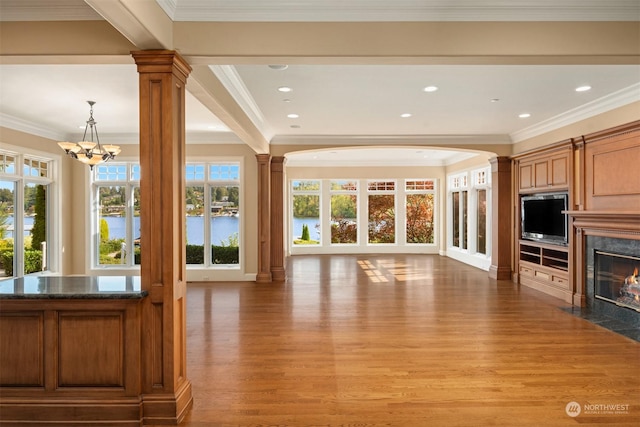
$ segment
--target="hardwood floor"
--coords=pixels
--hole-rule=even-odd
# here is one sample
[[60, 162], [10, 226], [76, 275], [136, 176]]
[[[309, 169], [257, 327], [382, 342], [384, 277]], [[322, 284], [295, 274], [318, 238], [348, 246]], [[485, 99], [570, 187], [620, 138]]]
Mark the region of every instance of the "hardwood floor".
[[[640, 344], [560, 310], [563, 302], [527, 288], [519, 288], [510, 282], [490, 280], [484, 272], [444, 257], [408, 255], [372, 256], [294, 256], [288, 259], [286, 284], [225, 283], [188, 285], [188, 377], [193, 384], [194, 406], [181, 426], [273, 425], [284, 426], [357, 426], [372, 425], [401, 426], [494, 426], [637, 425], [640, 421]], [[582, 412], [575, 418], [567, 415], [566, 406], [577, 401]]]

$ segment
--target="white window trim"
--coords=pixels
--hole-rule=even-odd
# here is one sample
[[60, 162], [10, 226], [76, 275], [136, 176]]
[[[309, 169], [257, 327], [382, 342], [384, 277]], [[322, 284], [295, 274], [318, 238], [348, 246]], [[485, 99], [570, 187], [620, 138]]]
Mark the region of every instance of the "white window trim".
[[[441, 217], [441, 203], [439, 179], [431, 177], [406, 179], [410, 180], [433, 180], [435, 185], [434, 196], [434, 244], [406, 244], [406, 215], [404, 178], [381, 178], [377, 179], [367, 178], [290, 178], [287, 182], [287, 202], [285, 224], [287, 224], [286, 249], [288, 255], [319, 254], [337, 254], [398, 253], [431, 254], [439, 254], [441, 235], [440, 227]], [[321, 211], [320, 216], [322, 240], [321, 245], [293, 245], [293, 233], [292, 216], [293, 196], [292, 181], [321, 181]], [[357, 199], [358, 233], [358, 244], [331, 244], [329, 223], [331, 219], [330, 202], [330, 182], [340, 180], [356, 181], [358, 185]], [[368, 194], [395, 194], [396, 222], [396, 242], [387, 244], [368, 244], [368, 198]], [[377, 181], [395, 182], [395, 190], [368, 190], [368, 183]]]
[[[446, 212], [447, 220], [447, 240], [446, 255], [452, 258], [483, 270], [488, 271], [491, 264], [491, 217], [492, 213], [491, 206], [491, 177], [490, 166], [476, 168], [458, 172], [446, 176], [448, 181]], [[463, 249], [453, 246], [453, 222], [449, 219], [453, 209], [453, 193], [467, 191], [467, 216], [469, 220], [466, 227], [467, 237], [467, 248]], [[476, 234], [477, 224], [477, 189], [487, 189], [486, 236], [486, 254], [478, 253], [477, 248]], [[486, 182], [480, 185], [477, 184], [477, 177], [480, 172], [485, 172]], [[460, 209], [461, 223], [463, 215]], [[457, 182], [457, 186], [453, 185]]]
[[[61, 155], [41, 151], [19, 146], [4, 143], [0, 143], [0, 152], [16, 156], [16, 174], [3, 174], [3, 178], [13, 181], [24, 187], [25, 182], [39, 183], [46, 183], [49, 187], [49, 195], [47, 199], [47, 226], [49, 239], [47, 243], [48, 257], [48, 269], [43, 272], [32, 273], [29, 275], [50, 275], [61, 274], [61, 255], [64, 249], [61, 239], [61, 231], [62, 226], [60, 202], [62, 195], [60, 182], [61, 172]], [[38, 177], [25, 177], [23, 171], [24, 157], [49, 162], [49, 170], [50, 176], [46, 178]], [[16, 253], [14, 249], [15, 269], [13, 277], [22, 277], [24, 273], [24, 254], [22, 250]], [[14, 206], [24, 206], [23, 191], [17, 191], [17, 198], [14, 202]], [[22, 216], [17, 216], [14, 225], [14, 229], [23, 229], [24, 225]], [[14, 238], [14, 248], [17, 246]]]
[[[241, 214], [239, 218], [239, 265], [186, 265], [187, 281], [250, 281], [255, 280], [255, 274], [249, 274], [245, 273], [246, 266], [245, 255], [247, 245], [244, 239], [244, 232], [246, 220], [246, 215]], [[134, 265], [123, 267], [118, 265], [104, 266], [99, 266], [96, 261], [97, 240], [99, 233], [94, 222], [98, 212], [97, 198], [94, 189], [96, 185], [100, 185], [104, 182], [121, 183], [112, 185], [122, 185], [126, 181], [102, 181], [98, 183], [91, 181], [86, 190], [91, 193], [86, 199], [92, 201], [89, 220], [92, 224], [91, 227], [92, 231], [87, 237], [86, 246], [92, 249], [86, 260], [86, 270], [92, 275], [120, 275], [131, 276], [140, 274], [140, 265]], [[213, 163], [233, 163], [239, 165], [239, 175], [238, 179], [239, 191], [239, 202], [242, 210], [246, 208], [245, 193], [245, 178], [246, 174], [243, 157], [237, 156], [208, 157], [195, 158], [187, 157], [185, 164], [205, 164], [205, 181], [209, 176], [209, 165]], [[128, 163], [139, 164], [139, 159], [132, 157], [119, 157], [113, 164]], [[185, 180], [185, 186], [196, 185], [210, 185], [212, 182], [190, 181]], [[205, 222], [205, 232], [210, 234], [209, 226]], [[87, 182], [89, 182], [90, 176], [87, 169]], [[129, 220], [127, 227], [131, 227]]]

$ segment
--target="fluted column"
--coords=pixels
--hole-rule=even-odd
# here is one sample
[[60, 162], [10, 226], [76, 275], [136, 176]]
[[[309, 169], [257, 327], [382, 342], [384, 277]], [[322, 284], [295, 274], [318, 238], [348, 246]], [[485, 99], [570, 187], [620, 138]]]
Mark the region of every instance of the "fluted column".
[[275, 281], [283, 281], [287, 278], [284, 266], [284, 216], [283, 212], [284, 206], [284, 185], [283, 180], [284, 164], [285, 156], [280, 156], [271, 158], [271, 239], [270, 258], [272, 279]]
[[491, 194], [492, 200], [492, 239], [491, 243], [492, 249], [492, 253], [491, 264], [489, 272], [489, 277], [500, 280], [511, 280], [511, 243], [512, 239], [511, 202], [511, 159], [508, 157], [496, 157], [490, 159], [492, 178], [492, 190]]
[[178, 424], [192, 404], [191, 384], [186, 375], [186, 276], [185, 253], [185, 175], [185, 84], [191, 68], [176, 52], [164, 50], [132, 52], [139, 74], [140, 124], [141, 261], [141, 282], [148, 295], [143, 302], [141, 351], [142, 409], [144, 424]]
[[258, 154], [256, 157], [258, 165], [258, 270], [256, 278], [256, 282], [260, 283], [271, 282], [272, 280], [270, 255], [271, 239], [270, 226], [271, 228], [270, 217], [270, 160], [271, 156], [268, 154]]

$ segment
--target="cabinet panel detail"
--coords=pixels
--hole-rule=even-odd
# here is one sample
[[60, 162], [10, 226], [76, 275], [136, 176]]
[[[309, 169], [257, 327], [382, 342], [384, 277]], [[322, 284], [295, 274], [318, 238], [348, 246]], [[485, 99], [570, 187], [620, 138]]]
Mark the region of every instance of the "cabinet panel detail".
[[534, 166], [535, 166], [535, 187], [537, 188], [541, 187], [545, 187], [549, 184], [548, 177], [548, 160], [543, 160], [545, 161], [536, 162]]
[[0, 361], [0, 382], [1, 386], [44, 387], [44, 312], [33, 312], [31, 313], [3, 313], [0, 317]]
[[593, 156], [593, 196], [621, 195], [635, 195], [640, 194], [640, 180], [637, 175], [638, 167], [638, 161], [640, 161], [640, 144], [639, 146], [599, 153]]
[[532, 177], [533, 171], [532, 164], [524, 164], [520, 166], [520, 178], [519, 180], [521, 189], [528, 189], [533, 187], [533, 182]]
[[563, 156], [558, 158], [554, 158], [550, 160], [551, 164], [551, 174], [552, 172], [551, 180], [551, 184], [555, 186], [568, 184], [568, 156]]
[[124, 351], [123, 347], [124, 325], [124, 313], [100, 313], [88, 312], [86, 313], [59, 313], [59, 353], [58, 368], [59, 374], [58, 383], [60, 387], [88, 386], [97, 387], [124, 387]]

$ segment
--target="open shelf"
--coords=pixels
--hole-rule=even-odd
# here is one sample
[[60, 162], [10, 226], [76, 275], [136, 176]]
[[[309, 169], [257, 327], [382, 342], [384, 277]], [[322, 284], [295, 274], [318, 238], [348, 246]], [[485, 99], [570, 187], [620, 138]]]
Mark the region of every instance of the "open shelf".
[[527, 241], [520, 241], [520, 250], [519, 252], [520, 260], [567, 272], [568, 270], [568, 249], [561, 247], [550, 247], [545, 245]]

